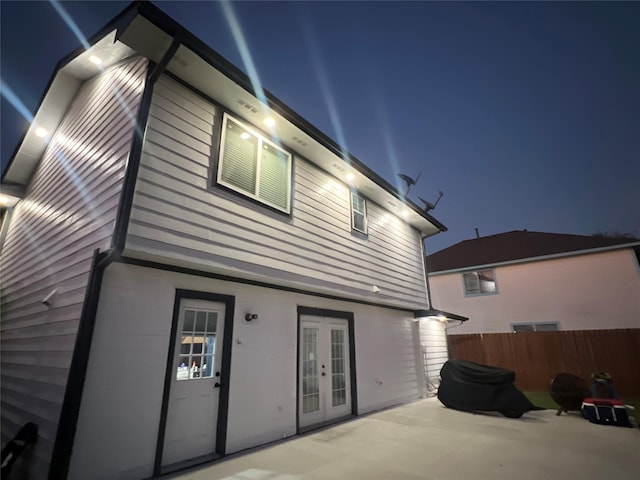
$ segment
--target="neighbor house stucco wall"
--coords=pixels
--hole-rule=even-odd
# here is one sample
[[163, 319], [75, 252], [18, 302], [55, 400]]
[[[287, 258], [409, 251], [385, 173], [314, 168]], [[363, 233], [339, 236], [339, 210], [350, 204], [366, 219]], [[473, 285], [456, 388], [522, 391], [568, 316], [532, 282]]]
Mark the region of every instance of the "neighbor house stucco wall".
[[468, 317], [469, 321], [451, 331], [452, 334], [475, 333], [510, 332], [512, 323], [544, 322], [558, 322], [561, 330], [640, 328], [640, 271], [636, 257], [632, 249], [615, 250], [511, 265], [493, 267], [499, 293], [479, 296], [465, 296], [462, 276], [460, 272], [429, 275], [433, 304]]

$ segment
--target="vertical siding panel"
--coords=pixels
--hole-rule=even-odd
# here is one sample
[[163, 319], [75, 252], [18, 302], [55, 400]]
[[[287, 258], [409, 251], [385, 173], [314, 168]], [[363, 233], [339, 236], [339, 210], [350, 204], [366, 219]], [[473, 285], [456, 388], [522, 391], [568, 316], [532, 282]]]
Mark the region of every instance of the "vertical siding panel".
[[427, 391], [432, 393], [439, 384], [440, 370], [449, 357], [445, 324], [436, 320], [430, 319], [425, 320], [420, 320], [420, 335], [425, 372], [427, 383]]
[[[58, 129], [53, 136], [29, 185], [24, 199], [15, 207], [0, 258], [2, 265], [2, 317], [0, 323], [2, 354], [2, 444], [11, 438], [24, 423], [33, 421], [39, 424], [39, 438], [28, 467], [17, 465], [16, 478], [46, 478], [54, 441], [86, 288], [93, 250], [109, 248], [122, 182], [147, 67], [146, 59], [135, 59], [112, 68], [82, 85]], [[49, 309], [40, 302], [53, 289], [58, 290]]]
[[[210, 184], [217, 160], [214, 156], [220, 131], [214, 123], [218, 108], [168, 77], [161, 77], [155, 87], [127, 238], [125, 253], [132, 256], [141, 255], [172, 263], [282, 283], [409, 308], [422, 308], [426, 302], [420, 234], [417, 230], [372, 202], [368, 202], [369, 234], [366, 238], [351, 233], [349, 188], [335, 178], [306, 161], [294, 152], [293, 191], [292, 213], [290, 217], [277, 214], [238, 195]], [[373, 284], [380, 289], [379, 295], [372, 292]]]

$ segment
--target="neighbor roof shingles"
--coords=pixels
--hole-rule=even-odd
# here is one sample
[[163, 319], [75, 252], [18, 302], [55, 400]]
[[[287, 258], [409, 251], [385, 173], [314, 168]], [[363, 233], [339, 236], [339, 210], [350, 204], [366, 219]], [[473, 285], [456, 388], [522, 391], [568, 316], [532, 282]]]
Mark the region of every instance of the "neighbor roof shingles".
[[522, 231], [514, 231], [463, 241], [427, 256], [427, 266], [430, 273], [525, 259], [530, 258], [632, 243], [638, 242], [634, 239], [626, 239], [538, 232]]

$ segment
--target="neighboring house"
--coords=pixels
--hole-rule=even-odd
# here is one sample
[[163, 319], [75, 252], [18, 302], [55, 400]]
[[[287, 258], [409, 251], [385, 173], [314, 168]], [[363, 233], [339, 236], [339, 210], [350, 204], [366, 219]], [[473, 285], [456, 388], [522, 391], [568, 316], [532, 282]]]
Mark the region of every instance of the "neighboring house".
[[426, 393], [425, 373], [437, 372], [447, 356], [443, 314], [429, 306], [422, 240], [446, 229], [355, 158], [267, 92], [263, 104], [254, 96], [249, 78], [151, 4], [135, 2], [91, 40], [91, 46], [60, 62], [32, 123], [2, 179], [3, 222], [2, 227], [2, 445], [28, 420], [39, 424], [39, 442], [17, 467], [16, 478], [131, 479], [145, 478], [293, 435], [327, 423], [418, 398]]
[[427, 261], [431, 294], [434, 303], [470, 317], [471, 321], [450, 330], [450, 334], [532, 331], [640, 328], [640, 270], [638, 260], [640, 253], [640, 242], [635, 240], [524, 231], [510, 232], [464, 241], [429, 255]]

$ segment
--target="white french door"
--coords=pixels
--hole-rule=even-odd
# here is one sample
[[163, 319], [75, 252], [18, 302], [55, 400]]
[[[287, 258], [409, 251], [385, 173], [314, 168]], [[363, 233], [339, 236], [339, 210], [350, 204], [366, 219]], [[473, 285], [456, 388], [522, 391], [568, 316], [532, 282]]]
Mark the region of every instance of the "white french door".
[[301, 315], [300, 319], [299, 346], [299, 402], [299, 426], [304, 427], [329, 421], [351, 414], [351, 406], [349, 346], [349, 333], [347, 319]]
[[176, 339], [176, 344], [162, 460], [162, 466], [165, 466], [215, 453], [217, 426], [223, 328], [225, 313], [225, 304], [184, 298], [181, 302]]

